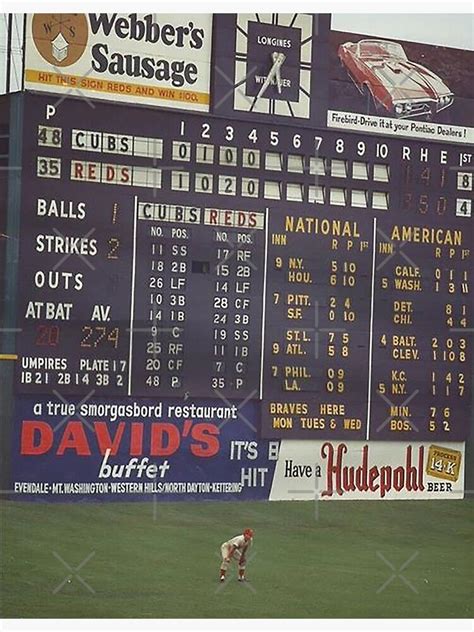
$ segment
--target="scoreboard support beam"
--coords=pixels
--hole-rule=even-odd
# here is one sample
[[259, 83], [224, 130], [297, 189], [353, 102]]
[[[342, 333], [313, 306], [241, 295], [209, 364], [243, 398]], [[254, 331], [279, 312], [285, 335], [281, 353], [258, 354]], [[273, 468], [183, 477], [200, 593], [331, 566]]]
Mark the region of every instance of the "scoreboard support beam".
[[5, 276], [5, 290], [3, 324], [4, 330], [1, 338], [0, 361], [0, 439], [1, 445], [0, 456], [0, 484], [2, 491], [10, 488], [11, 428], [13, 421], [13, 386], [16, 352], [16, 318], [18, 275], [18, 261], [21, 206], [21, 185], [23, 105], [23, 94], [12, 94], [10, 100], [8, 180], [7, 215], [6, 233], [7, 237], [6, 249], [5, 268], [8, 272]]

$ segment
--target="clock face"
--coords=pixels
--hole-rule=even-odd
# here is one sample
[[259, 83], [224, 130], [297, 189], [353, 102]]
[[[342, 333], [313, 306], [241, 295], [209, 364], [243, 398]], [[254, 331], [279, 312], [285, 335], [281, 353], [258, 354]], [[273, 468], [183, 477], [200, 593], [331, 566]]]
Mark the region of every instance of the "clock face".
[[234, 110], [267, 114], [288, 116], [307, 119], [310, 115], [311, 67], [313, 32], [313, 16], [306, 14], [238, 14], [236, 25], [234, 103]]

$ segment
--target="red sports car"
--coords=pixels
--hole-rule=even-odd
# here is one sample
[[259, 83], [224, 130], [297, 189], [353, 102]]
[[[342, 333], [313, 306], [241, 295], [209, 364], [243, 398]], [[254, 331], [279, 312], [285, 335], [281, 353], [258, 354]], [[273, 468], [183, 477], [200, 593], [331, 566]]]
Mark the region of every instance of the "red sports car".
[[399, 43], [383, 40], [365, 39], [355, 43], [349, 42], [340, 45], [338, 52], [339, 59], [360, 92], [366, 95], [378, 114], [391, 114], [398, 118], [406, 118], [422, 116], [429, 120], [437, 113], [453, 104], [454, 95], [439, 76], [423, 66], [407, 59], [405, 52]]

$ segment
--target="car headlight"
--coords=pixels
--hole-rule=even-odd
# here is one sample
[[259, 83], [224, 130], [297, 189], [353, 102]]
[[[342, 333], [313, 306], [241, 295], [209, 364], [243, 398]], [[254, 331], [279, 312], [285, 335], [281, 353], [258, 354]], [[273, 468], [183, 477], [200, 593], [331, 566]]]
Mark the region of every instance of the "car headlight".
[[397, 103], [395, 106], [395, 112], [398, 114], [402, 114], [404, 110], [404, 105], [401, 103]]

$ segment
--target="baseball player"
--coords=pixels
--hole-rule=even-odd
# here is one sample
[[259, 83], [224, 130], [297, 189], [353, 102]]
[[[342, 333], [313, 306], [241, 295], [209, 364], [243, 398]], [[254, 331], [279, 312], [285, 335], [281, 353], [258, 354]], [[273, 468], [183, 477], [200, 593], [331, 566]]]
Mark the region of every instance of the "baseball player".
[[239, 577], [238, 578], [239, 581], [245, 581], [246, 552], [252, 544], [254, 532], [252, 529], [246, 528], [242, 534], [234, 537], [228, 541], [223, 543], [221, 547], [222, 561], [220, 568], [220, 582], [225, 581], [226, 572], [232, 559], [238, 560]]

